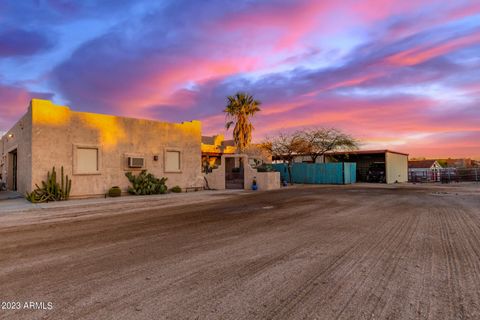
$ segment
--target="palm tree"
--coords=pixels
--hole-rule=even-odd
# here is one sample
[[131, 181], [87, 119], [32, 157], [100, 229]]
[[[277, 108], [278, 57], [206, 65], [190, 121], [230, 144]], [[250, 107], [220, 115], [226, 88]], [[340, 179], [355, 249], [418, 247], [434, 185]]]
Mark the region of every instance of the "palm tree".
[[253, 96], [243, 92], [239, 92], [232, 96], [227, 96], [228, 103], [224, 111], [227, 117], [226, 127], [227, 131], [234, 124], [233, 137], [238, 153], [242, 153], [251, 142], [252, 132], [254, 128], [250, 121], [250, 119], [255, 113], [260, 111], [261, 102], [253, 98]]

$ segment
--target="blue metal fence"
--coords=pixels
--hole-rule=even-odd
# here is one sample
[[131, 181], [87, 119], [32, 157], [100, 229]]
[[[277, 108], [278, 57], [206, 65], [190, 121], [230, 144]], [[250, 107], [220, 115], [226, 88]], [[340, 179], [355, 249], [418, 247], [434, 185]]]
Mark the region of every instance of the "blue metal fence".
[[[356, 182], [356, 163], [339, 162], [341, 163], [292, 163], [292, 175], [294, 183], [315, 184], [351, 184]], [[287, 164], [273, 164], [273, 168], [281, 174], [281, 179], [283, 180], [290, 181]]]

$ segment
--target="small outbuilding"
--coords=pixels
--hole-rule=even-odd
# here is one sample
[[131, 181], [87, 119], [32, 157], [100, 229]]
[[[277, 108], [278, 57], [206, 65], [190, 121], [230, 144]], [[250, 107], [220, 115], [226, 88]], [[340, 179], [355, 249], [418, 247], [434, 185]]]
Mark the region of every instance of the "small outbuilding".
[[408, 182], [408, 154], [390, 150], [362, 150], [360, 151], [354, 151], [329, 153], [325, 155], [325, 162], [352, 162], [356, 163], [357, 176], [356, 177], [358, 182], [362, 182], [395, 183]]

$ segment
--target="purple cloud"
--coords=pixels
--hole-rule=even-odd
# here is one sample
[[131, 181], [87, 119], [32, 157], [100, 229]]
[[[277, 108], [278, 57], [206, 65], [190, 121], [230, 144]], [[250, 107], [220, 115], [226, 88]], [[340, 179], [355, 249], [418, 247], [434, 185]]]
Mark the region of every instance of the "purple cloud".
[[33, 31], [29, 31], [21, 29], [7, 29], [0, 32], [0, 57], [6, 57], [29, 56], [46, 50], [52, 47], [52, 41], [40, 33]]

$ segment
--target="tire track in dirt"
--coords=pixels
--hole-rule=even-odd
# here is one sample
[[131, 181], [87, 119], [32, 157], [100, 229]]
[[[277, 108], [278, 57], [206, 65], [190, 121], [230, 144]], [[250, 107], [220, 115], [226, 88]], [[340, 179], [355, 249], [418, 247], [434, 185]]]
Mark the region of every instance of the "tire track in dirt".
[[[286, 246], [287, 250], [285, 253], [269, 253], [267, 257], [256, 259], [252, 262], [242, 263], [240, 267], [236, 269], [233, 273], [229, 270], [224, 271], [215, 269], [217, 271], [204, 279], [210, 281], [220, 278], [222, 282], [230, 283], [231, 282], [238, 285], [247, 281], [257, 274], [262, 273], [278, 265], [283, 263], [307, 246], [311, 245], [311, 236], [306, 237], [304, 234], [298, 236], [300, 237], [295, 240], [300, 243], [300, 245], [290, 246]], [[289, 223], [290, 230], [296, 225], [302, 225], [304, 219], [312, 214], [308, 214], [312, 209], [310, 204], [306, 205], [298, 206], [294, 216], [299, 218], [294, 221], [294, 224]], [[231, 292], [231, 287], [223, 285], [215, 289], [215, 294], [208, 297], [212, 301], [221, 299]], [[334, 224], [334, 218], [325, 217], [324, 224]], [[192, 297], [188, 299], [187, 307], [190, 305], [195, 305], [196, 299]], [[276, 221], [288, 222], [285, 218], [279, 217]], [[273, 228], [274, 224], [268, 226]], [[224, 317], [229, 317], [226, 313]], [[274, 223], [275, 221], [270, 221]]]
[[[3, 294], [56, 300], [56, 309], [50, 313], [2, 313], [0, 318], [99, 319], [121, 318], [222, 319], [287, 319], [291, 318], [346, 319], [478, 319], [480, 256], [479, 201], [470, 196], [432, 196], [428, 190], [392, 189], [320, 188], [286, 189], [281, 192], [240, 196], [215, 203], [174, 207], [168, 214], [145, 211], [100, 218], [80, 216], [51, 223], [55, 227], [46, 229], [44, 224], [0, 230], [0, 249], [4, 243], [9, 249], [0, 251], [0, 269], [12, 271], [0, 274]], [[20, 248], [24, 259], [19, 261], [13, 251]], [[274, 205], [274, 210], [260, 210], [265, 205]]]
[[[197, 221], [189, 223], [182, 222], [181, 228], [184, 229], [194, 225], [197, 224], [201, 225], [205, 225], [206, 221], [208, 221], [208, 217], [207, 219], [202, 219], [201, 221]], [[78, 246], [78, 242], [74, 239], [76, 238], [69, 238], [67, 239], [62, 239], [67, 243], [77, 243]], [[191, 274], [180, 279], [176, 282], [180, 282], [184, 280], [183, 279], [188, 277], [189, 276], [195, 276], [195, 274]], [[212, 235], [207, 233], [203, 233], [203, 237], [208, 237]], [[172, 228], [170, 227], [168, 231], [173, 232]], [[125, 232], [117, 232], [123, 234], [123, 236], [125, 236]], [[131, 229], [132, 229], [132, 225], [130, 222], [129, 227]], [[215, 215], [218, 216], [220, 212], [216, 212]], [[223, 209], [219, 211], [227, 210], [228, 209], [222, 208]], [[198, 243], [203, 243], [204, 241], [202, 240]], [[71, 248], [62, 248], [65, 250]], [[101, 264], [101, 261], [96, 261], [100, 264]], [[249, 228], [251, 232], [253, 228]], [[137, 225], [142, 225], [142, 222]], [[181, 253], [185, 255], [185, 252]], [[136, 225], [134, 224], [133, 224], [134, 227]], [[197, 275], [200, 273], [196, 273]], [[134, 230], [137, 229], [136, 227]], [[85, 236], [85, 234], [82, 235]], [[88, 235], [87, 238], [89, 238]], [[59, 243], [56, 241], [55, 241], [55, 242]], [[134, 233], [136, 232], [135, 230]]]
[[444, 209], [441, 209], [438, 218], [438, 227], [440, 231], [441, 240], [443, 255], [445, 257], [446, 275], [445, 283], [451, 296], [449, 300], [449, 307], [446, 311], [450, 318], [457, 317], [461, 319], [465, 319], [465, 310], [463, 304], [463, 299], [459, 291], [461, 286], [459, 278], [461, 274], [460, 275], [458, 260], [459, 259], [457, 251], [454, 246], [454, 241], [450, 235], [451, 229], [449, 219], [454, 219], [451, 217], [455, 214]]
[[[274, 266], [287, 260], [289, 254], [271, 255], [270, 253], [269, 258], [262, 258], [259, 263], [254, 262], [253, 264], [250, 263], [239, 269], [251, 272], [249, 279], [257, 273], [261, 272], [266, 269]], [[214, 299], [223, 297], [232, 288], [225, 287], [221, 287], [216, 290], [215, 296], [211, 296], [210, 299]], [[295, 224], [301, 224], [302, 218], [304, 221], [305, 216], [302, 211], [305, 210], [311, 210], [309, 205], [304, 205], [299, 208], [297, 208], [296, 213], [300, 217], [299, 221], [296, 221]], [[225, 281], [229, 281], [233, 278], [232, 282], [237, 282], [242, 280], [243, 274], [240, 278], [237, 274], [235, 277], [236, 272], [232, 275], [232, 271], [226, 271], [225, 275], [231, 275], [228, 277], [221, 280]], [[309, 243], [308, 239], [306, 238], [304, 243], [297, 247], [297, 249], [300, 249]], [[335, 218], [332, 217], [328, 218], [327, 216], [325, 223], [329, 223], [329, 218], [332, 222], [331, 223], [333, 226]], [[224, 274], [216, 274], [213, 276], [223, 278]], [[194, 304], [196, 299], [192, 299], [191, 303]], [[249, 273], [244, 273], [246, 277]], [[281, 221], [283, 220], [280, 216], [279, 219]], [[296, 242], [299, 242], [299, 239], [296, 239]], [[292, 249], [292, 253], [296, 250]], [[294, 226], [290, 224], [291, 228]], [[305, 236], [300, 237], [304, 238]]]
[[372, 316], [369, 319], [374, 319], [376, 314], [380, 319], [385, 317], [385, 313], [387, 312], [386, 305], [388, 301], [384, 301], [382, 306], [379, 304], [383, 301], [379, 297], [386, 297], [387, 285], [393, 281], [394, 276], [396, 273], [400, 262], [407, 254], [407, 250], [409, 250], [409, 245], [418, 229], [419, 218], [410, 216], [408, 223], [404, 224], [405, 228], [398, 237], [396, 245], [391, 250], [386, 259], [391, 263], [384, 266], [387, 270], [386, 272], [387, 276], [382, 277], [378, 284], [371, 289], [370, 297], [376, 297], [371, 299], [367, 300], [367, 305], [369, 301], [375, 300], [373, 307], [370, 311]]
[[441, 225], [440, 225], [443, 247], [446, 256], [447, 268], [447, 285], [453, 297], [450, 301], [450, 311], [452, 316], [460, 317], [462, 319], [472, 319], [472, 314], [466, 310], [472, 310], [471, 306], [476, 306], [475, 311], [478, 317], [478, 306], [479, 296], [478, 289], [474, 285], [473, 290], [469, 288], [471, 283], [479, 283], [478, 273], [480, 257], [476, 248], [480, 245], [479, 241], [472, 245], [472, 241], [478, 239], [475, 233], [469, 232], [472, 221], [466, 220], [467, 215], [461, 210], [457, 208], [452, 208], [448, 210], [444, 209], [440, 219]]
[[[370, 252], [375, 250], [379, 247], [380, 249], [377, 254], [379, 257], [375, 262], [369, 265], [369, 271], [363, 276], [362, 280], [356, 283], [352, 289], [352, 293], [343, 306], [336, 315], [336, 319], [340, 319], [342, 315], [350, 304], [352, 303], [353, 299], [360, 289], [365, 287], [365, 283], [366, 284], [370, 275], [377, 271], [376, 267], [382, 263], [382, 259], [380, 258], [387, 254], [387, 253], [395, 243], [397, 238], [405, 232], [405, 228], [410, 224], [407, 218], [405, 221], [401, 222], [399, 226], [392, 226], [390, 232], [385, 233], [390, 237], [377, 241], [378, 246], [371, 247], [369, 251], [366, 251], [362, 257], [360, 258], [359, 262], [364, 262], [366, 258]], [[370, 300], [367, 300], [366, 303], [367, 305]], [[339, 280], [343, 282], [343, 278]]]
[[[302, 301], [307, 296], [312, 295], [317, 286], [316, 281], [328, 272], [343, 274], [343, 277], [347, 277], [349, 273], [348, 270], [352, 270], [364, 260], [352, 260], [349, 255], [353, 253], [366, 244], [371, 242], [371, 239], [379, 235], [378, 241], [371, 243], [365, 251], [364, 257], [370, 252], [381, 246], [382, 244], [389, 243], [395, 239], [396, 234], [394, 231], [399, 227], [395, 224], [391, 227], [387, 221], [382, 225], [377, 227], [373, 234], [367, 234], [354, 244], [344, 250], [332, 261], [322, 269], [310, 275], [307, 279], [303, 280], [303, 284], [299, 287], [284, 300], [289, 301], [277, 309], [270, 312], [268, 318], [280, 318], [287, 317]], [[342, 284], [333, 288], [329, 291], [323, 291], [324, 296], [331, 297], [342, 288]], [[396, 222], [401, 224], [401, 221]], [[384, 228], [388, 229], [385, 232]]]
[[[359, 291], [362, 290], [362, 296], [368, 296], [367, 300], [362, 304], [362, 309], [367, 309], [368, 304], [373, 306], [364, 312], [370, 314], [377, 312], [377, 308], [380, 301], [378, 298], [386, 290], [386, 286], [391, 280], [397, 267], [398, 263], [404, 256], [404, 252], [399, 253], [399, 249], [404, 245], [409, 243], [415, 232], [415, 228], [411, 228], [412, 223], [417, 220], [409, 216], [402, 218], [396, 228], [392, 228], [392, 232], [386, 232], [391, 236], [386, 240], [378, 241], [380, 247], [380, 251], [375, 251], [378, 258], [372, 263], [368, 265], [368, 272], [362, 275], [361, 281], [354, 282], [353, 288], [348, 287], [349, 291], [353, 291], [343, 306], [335, 316], [336, 319], [340, 319], [351, 304]], [[383, 270], [381, 281], [377, 283], [375, 287], [371, 287], [371, 277]], [[360, 260], [363, 264], [371, 252], [367, 250]], [[359, 309], [354, 304], [353, 309]], [[390, 263], [384, 264], [385, 260]], [[376, 250], [374, 247], [371, 251]], [[368, 286], [369, 290], [365, 291]]]
[[422, 284], [419, 290], [415, 290], [419, 293], [417, 294], [411, 303], [415, 303], [415, 312], [419, 317], [422, 316], [422, 319], [429, 319], [431, 311], [431, 295], [432, 293], [431, 284], [434, 272], [433, 263], [434, 256], [433, 246], [431, 242], [431, 237], [433, 237], [434, 231], [434, 216], [430, 208], [422, 219], [427, 226], [423, 229], [428, 238], [423, 238], [420, 253], [420, 257], [426, 258], [421, 263]]

